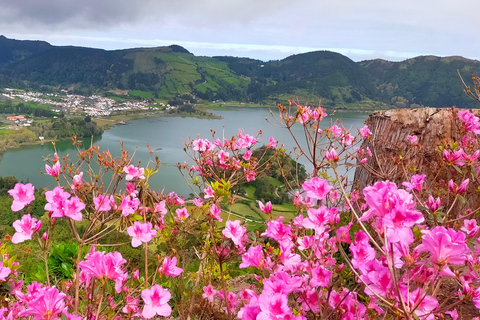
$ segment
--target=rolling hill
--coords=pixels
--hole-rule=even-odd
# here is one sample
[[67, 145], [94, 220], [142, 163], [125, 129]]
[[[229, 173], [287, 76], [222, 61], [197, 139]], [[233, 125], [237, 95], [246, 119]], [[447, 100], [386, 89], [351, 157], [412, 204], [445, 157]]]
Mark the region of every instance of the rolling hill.
[[153, 48], [139, 48], [109, 51], [100, 49], [68, 46], [54, 46], [42, 41], [19, 41], [0, 36], [0, 88], [9, 86], [38, 89], [42, 86], [51, 86], [89, 93], [104, 93], [111, 90], [130, 90], [139, 96], [168, 100], [184, 96], [194, 96], [205, 100], [244, 101], [262, 103], [273, 103], [297, 97], [302, 102], [318, 103], [320, 97], [323, 104], [343, 108], [415, 107], [420, 105], [438, 107], [447, 107], [452, 105], [473, 107], [477, 104], [464, 95], [457, 71], [468, 81], [473, 73], [480, 75], [480, 62], [459, 57], [420, 56], [400, 62], [392, 62], [378, 59], [356, 62], [338, 53], [326, 51], [318, 51], [290, 56], [282, 60], [265, 62], [253, 59], [221, 56], [209, 57], [195, 56], [184, 48], [177, 45]]

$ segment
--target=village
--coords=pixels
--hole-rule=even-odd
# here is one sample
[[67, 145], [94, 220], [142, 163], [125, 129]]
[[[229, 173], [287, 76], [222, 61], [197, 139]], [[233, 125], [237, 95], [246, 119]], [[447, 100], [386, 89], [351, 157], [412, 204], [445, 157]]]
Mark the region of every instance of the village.
[[[173, 108], [169, 105], [161, 103], [152, 103], [146, 100], [140, 101], [130, 101], [118, 102], [110, 98], [96, 95], [86, 96], [75, 94], [70, 94], [65, 90], [61, 90], [61, 93], [52, 93], [26, 92], [9, 88], [5, 88], [4, 93], [0, 93], [0, 99], [18, 99], [27, 102], [33, 102], [38, 104], [51, 106], [51, 110], [58, 113], [63, 112], [67, 114], [84, 114], [93, 117], [102, 117], [109, 116], [113, 113], [121, 111], [140, 110], [156, 110], [160, 107]], [[19, 118], [10, 117], [6, 119], [12, 121], [16, 124], [28, 124], [27, 120], [18, 115]]]

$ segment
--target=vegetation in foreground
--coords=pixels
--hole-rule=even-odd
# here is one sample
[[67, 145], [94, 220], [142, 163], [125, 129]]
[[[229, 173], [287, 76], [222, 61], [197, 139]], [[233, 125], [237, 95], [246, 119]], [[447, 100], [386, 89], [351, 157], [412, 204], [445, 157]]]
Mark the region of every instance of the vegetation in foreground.
[[[223, 319], [423, 319], [476, 317], [480, 308], [479, 262], [478, 187], [480, 118], [467, 110], [451, 109], [453, 134], [441, 140], [437, 146], [421, 145], [422, 138], [411, 134], [387, 148], [398, 148], [391, 161], [402, 168], [388, 182], [382, 174], [385, 168], [367, 167], [377, 150], [371, 150], [362, 142], [379, 143], [367, 125], [354, 134], [337, 123], [319, 130], [319, 124], [327, 115], [322, 107], [294, 106], [279, 106], [279, 120], [288, 131], [295, 122], [302, 122], [307, 147], [298, 149], [314, 168], [302, 183], [302, 172], [285, 155], [282, 147], [272, 136], [267, 146], [257, 150], [258, 137], [242, 132], [228, 140], [198, 138], [187, 142], [185, 150], [194, 162], [177, 165], [197, 191], [190, 203], [173, 193], [163, 194], [150, 189], [147, 182], [160, 166], [152, 151], [152, 166], [139, 167], [124, 149], [121, 158], [114, 159], [108, 151], [100, 152], [96, 146], [79, 151], [78, 158], [88, 166], [82, 171], [67, 158], [54, 157], [46, 166], [46, 173], [58, 182], [58, 187], [38, 195], [31, 184], [16, 183], [7, 193], [12, 197], [11, 212], [21, 218], [13, 222], [14, 235], [5, 238], [0, 250], [4, 260], [0, 266], [1, 293], [4, 319], [126, 319], [164, 317]], [[262, 174], [279, 174], [295, 193], [292, 206], [297, 212], [291, 219], [273, 215], [272, 201], [257, 203], [267, 223], [244, 217], [238, 219], [232, 209], [238, 202], [240, 190], [248, 194], [258, 192]], [[378, 180], [360, 191], [338, 168], [352, 168], [365, 165]], [[37, 272], [23, 272], [17, 262], [33, 252], [37, 253]], [[425, 154], [430, 158], [428, 175], [418, 171]], [[18, 250], [18, 244], [37, 242], [39, 249]], [[0, 191], [11, 187], [13, 181], [0, 179]], [[107, 171], [114, 174], [110, 181], [101, 181]], [[480, 99], [478, 85], [473, 93]]]

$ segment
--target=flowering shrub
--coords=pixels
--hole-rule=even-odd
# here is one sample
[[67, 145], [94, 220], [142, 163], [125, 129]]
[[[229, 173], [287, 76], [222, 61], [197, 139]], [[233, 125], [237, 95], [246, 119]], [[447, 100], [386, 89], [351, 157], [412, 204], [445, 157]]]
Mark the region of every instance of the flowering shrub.
[[[233, 212], [231, 208], [240, 197], [235, 191], [236, 186], [257, 179], [284, 150], [272, 136], [260, 157], [254, 156], [259, 138], [242, 132], [228, 140], [198, 138], [187, 142], [185, 149], [194, 161], [194, 165], [178, 164], [191, 184], [194, 198], [188, 201], [174, 194], [157, 193], [149, 188], [148, 182], [159, 166], [158, 160], [145, 168], [135, 164], [125, 150], [118, 159], [94, 146], [77, 154], [84, 171], [67, 158], [54, 157], [45, 173], [56, 179], [58, 186], [52, 190], [45, 190], [45, 216], [39, 220], [30, 216], [30, 205], [34, 198], [32, 185], [19, 183], [8, 193], [13, 197], [12, 210], [21, 212], [24, 216], [14, 223], [13, 244], [36, 239], [43, 257], [46, 275], [45, 283], [22, 281], [19, 267], [4, 245], [0, 247], [0, 280], [3, 284], [1, 318], [6, 319], [134, 319], [175, 316], [182, 318], [297, 319], [412, 319], [459, 318], [457, 306], [471, 304], [480, 309], [480, 239], [476, 217], [475, 192], [478, 188], [479, 153], [476, 136], [479, 132], [479, 118], [466, 109], [455, 113], [463, 125], [460, 140], [448, 142], [437, 150], [440, 161], [434, 177], [418, 172], [397, 183], [388, 180], [376, 182], [360, 190], [351, 181], [347, 171], [366, 164], [373, 152], [361, 142], [371, 140], [374, 133], [366, 126], [352, 133], [339, 123], [324, 124], [327, 115], [323, 107], [279, 106], [278, 124], [290, 132], [296, 122], [303, 126], [306, 139], [302, 144], [296, 137], [298, 155], [304, 156], [311, 164], [312, 172], [308, 179], [292, 190], [293, 203], [297, 211], [295, 217], [284, 217], [272, 203], [259, 201], [257, 206], [268, 222], [263, 225]], [[62, 222], [68, 227], [78, 247], [71, 278], [61, 280], [49, 272], [49, 259], [57, 230]], [[126, 246], [140, 249], [134, 252], [144, 260], [126, 259], [119, 251]], [[410, 148], [421, 148], [416, 136], [408, 136]], [[446, 283], [455, 290], [445, 295]], [[112, 234], [117, 239], [128, 239], [124, 243], [112, 241]], [[233, 285], [240, 278], [241, 287]], [[443, 178], [451, 174], [449, 183]]]

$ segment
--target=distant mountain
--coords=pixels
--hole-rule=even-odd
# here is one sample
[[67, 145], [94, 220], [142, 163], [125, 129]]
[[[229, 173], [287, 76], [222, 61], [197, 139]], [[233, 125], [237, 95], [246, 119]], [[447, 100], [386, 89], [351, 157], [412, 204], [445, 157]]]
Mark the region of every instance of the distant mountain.
[[321, 97], [323, 104], [344, 108], [412, 107], [421, 105], [439, 107], [456, 105], [473, 107], [477, 105], [463, 94], [457, 68], [468, 83], [472, 73], [480, 74], [480, 62], [459, 57], [446, 57], [422, 56], [400, 62], [393, 62], [377, 59], [357, 63], [337, 52], [319, 51], [294, 55], [278, 61], [263, 62], [255, 59], [220, 56], [210, 57], [197, 57], [181, 46], [175, 45], [153, 48], [138, 48], [112, 51], [72, 46], [53, 46], [43, 41], [18, 41], [0, 36], [0, 88], [8, 86], [35, 89], [45, 85], [91, 93], [120, 89], [149, 92], [148, 96], [165, 100], [194, 95], [199, 98], [210, 100], [267, 102], [272, 103], [298, 97], [301, 102], [317, 103]]
[[42, 41], [24, 41], [9, 39], [2, 35], [0, 38], [0, 67], [6, 65], [25, 59], [31, 56], [33, 56], [49, 50], [53, 47], [49, 43]]
[[376, 88], [378, 97], [399, 107], [408, 106], [415, 104], [438, 107], [450, 107], [454, 105], [465, 106], [478, 106], [475, 102], [467, 97], [463, 92], [457, 69], [467, 84], [471, 82], [471, 74], [480, 75], [480, 61], [472, 60], [457, 56], [446, 57], [442, 58], [434, 56], [420, 56], [400, 62], [392, 62], [378, 59], [360, 62], [359, 64]]

